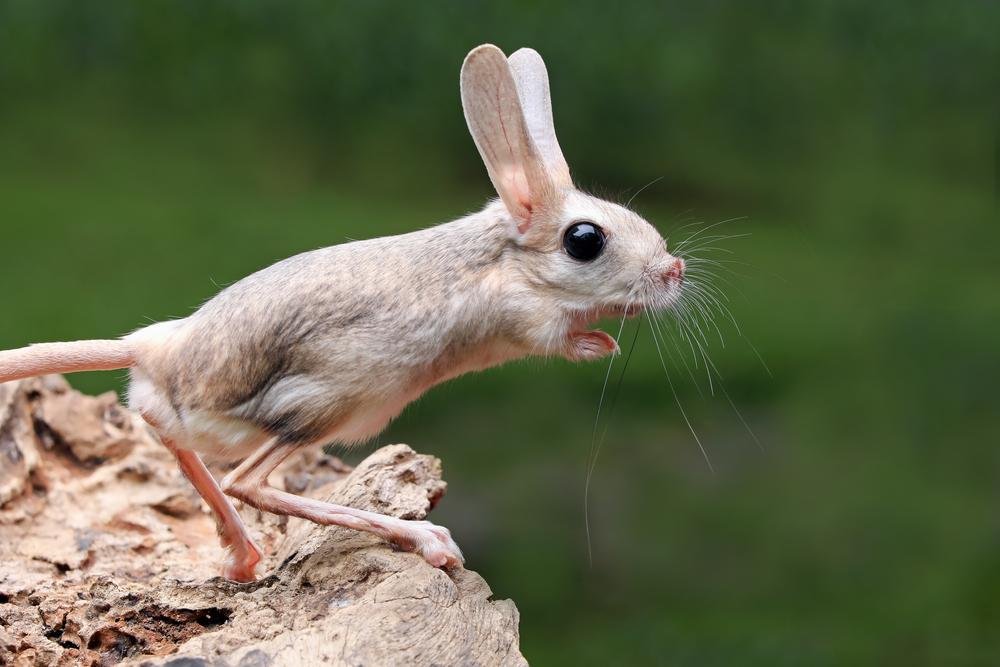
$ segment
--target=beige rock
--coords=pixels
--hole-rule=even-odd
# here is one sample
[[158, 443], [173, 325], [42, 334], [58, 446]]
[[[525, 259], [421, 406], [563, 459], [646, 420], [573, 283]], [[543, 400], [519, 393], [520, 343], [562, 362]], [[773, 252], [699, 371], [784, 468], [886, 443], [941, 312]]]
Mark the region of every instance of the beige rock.
[[[526, 664], [518, 649], [518, 613], [512, 601], [493, 601], [487, 583], [472, 571], [461, 569], [447, 572], [430, 567], [421, 557], [396, 550], [372, 535], [272, 517], [248, 508], [241, 510], [254, 537], [268, 555], [255, 584], [234, 584], [215, 575], [223, 557], [211, 515], [139, 418], [118, 405], [112, 393], [95, 398], [76, 393], [58, 376], [0, 385], [0, 665], [233, 665], [516, 665]], [[423, 519], [445, 492], [440, 461], [399, 444], [379, 449], [352, 471], [338, 460], [315, 452], [292, 461], [272, 479], [296, 492], [405, 518]]]

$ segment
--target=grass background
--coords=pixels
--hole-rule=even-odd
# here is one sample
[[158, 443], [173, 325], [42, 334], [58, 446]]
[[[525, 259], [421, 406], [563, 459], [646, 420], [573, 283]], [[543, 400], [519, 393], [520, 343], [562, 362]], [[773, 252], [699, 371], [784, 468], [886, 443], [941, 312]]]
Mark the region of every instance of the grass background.
[[[986, 2], [671, 2], [616, 8], [600, 2], [441, 3], [422, 7], [386, 2], [1, 2], [0, 22], [0, 349], [41, 341], [115, 336], [152, 321], [185, 315], [226, 284], [289, 254], [346, 240], [405, 231], [461, 216], [492, 194], [461, 115], [456, 74], [467, 49], [489, 40], [510, 51], [529, 44], [545, 55], [552, 78], [556, 126], [576, 180], [584, 188], [623, 201], [656, 177], [634, 206], [673, 240], [730, 217], [719, 258], [743, 262], [721, 282], [735, 320], [769, 366], [770, 375], [730, 321], [720, 318], [709, 350], [733, 401], [765, 447], [760, 451], [723, 395], [676, 362], [669, 367], [677, 392], [717, 469], [710, 474], [676, 406], [647, 331], [642, 331], [615, 405], [591, 488], [593, 565], [588, 560], [582, 507], [586, 462], [604, 367], [553, 362], [525, 362], [453, 381], [412, 405], [378, 442], [404, 441], [443, 458], [451, 490], [434, 517], [452, 529], [473, 567], [522, 610], [522, 650], [537, 664], [995, 664], [1000, 657], [1000, 524], [997, 520], [1000, 426], [994, 388], [1000, 369], [997, 250], [1000, 141], [1000, 8]], [[122, 389], [122, 373], [74, 375], [83, 390]]]

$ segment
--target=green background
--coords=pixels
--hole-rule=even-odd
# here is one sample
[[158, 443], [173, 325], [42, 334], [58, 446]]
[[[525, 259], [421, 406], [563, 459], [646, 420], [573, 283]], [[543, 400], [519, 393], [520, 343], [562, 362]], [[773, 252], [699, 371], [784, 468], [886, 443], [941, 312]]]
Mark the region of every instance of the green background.
[[[590, 489], [593, 565], [588, 560], [583, 504], [587, 459], [605, 366], [536, 360], [458, 379], [413, 404], [378, 442], [402, 441], [443, 458], [451, 490], [433, 517], [451, 528], [473, 567], [520, 607], [523, 651], [537, 664], [823, 665], [828, 664], [997, 664], [1000, 660], [1000, 433], [995, 386], [1000, 370], [997, 250], [1000, 92], [1000, 5], [988, 2], [672, 2], [614, 7], [609, 3], [51, 2], [0, 0], [0, 349], [43, 340], [114, 337], [151, 321], [185, 315], [224, 285], [295, 251], [431, 225], [476, 209], [493, 193], [461, 116], [457, 83], [461, 59], [478, 42], [538, 48], [549, 64], [559, 138], [580, 187], [622, 202], [655, 178], [634, 206], [674, 242], [712, 224], [725, 236], [700, 253], [730, 262], [715, 280], [744, 336], [722, 315], [708, 333], [709, 351], [730, 396], [764, 447], [759, 449], [726, 398], [671, 338], [671, 380], [717, 470], [711, 474], [686, 427], [644, 326], [613, 408], [602, 413], [607, 434]], [[88, 391], [122, 389], [122, 373], [75, 375], [74, 384]]]

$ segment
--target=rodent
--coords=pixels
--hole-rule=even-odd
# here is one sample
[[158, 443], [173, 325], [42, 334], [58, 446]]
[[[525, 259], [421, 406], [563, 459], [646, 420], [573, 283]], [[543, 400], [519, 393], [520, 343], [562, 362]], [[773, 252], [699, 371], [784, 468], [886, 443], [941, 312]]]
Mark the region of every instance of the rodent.
[[[602, 317], [621, 317], [672, 306], [683, 290], [684, 261], [669, 254], [665, 241], [652, 225], [626, 208], [577, 191], [554, 133], [547, 71], [538, 52], [523, 48], [507, 58], [498, 47], [486, 43], [470, 51], [461, 68], [461, 96], [466, 120], [499, 198], [468, 217], [411, 233], [348, 243], [295, 255], [230, 285], [188, 317], [147, 326], [119, 339], [40, 344], [0, 353], [0, 383], [45, 373], [130, 368], [128, 404], [145, 418], [216, 515], [227, 557], [222, 574], [235, 581], [253, 581], [260, 555], [227, 495], [264, 511], [368, 531], [422, 555], [432, 566], [460, 566], [462, 555], [447, 530], [425, 521], [407, 521], [300, 497], [268, 486], [267, 475], [298, 448], [312, 445], [359, 442], [376, 436], [405, 406], [433, 386], [464, 373], [532, 355], [559, 356], [578, 361], [597, 359], [618, 351], [612, 336], [586, 327]], [[218, 484], [200, 456], [242, 462]]]

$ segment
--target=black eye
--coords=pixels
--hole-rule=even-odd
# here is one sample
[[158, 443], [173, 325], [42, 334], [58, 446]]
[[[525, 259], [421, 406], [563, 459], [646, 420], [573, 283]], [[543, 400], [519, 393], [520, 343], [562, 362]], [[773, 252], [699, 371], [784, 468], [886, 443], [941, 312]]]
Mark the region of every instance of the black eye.
[[575, 259], [583, 261], [592, 261], [600, 255], [605, 245], [605, 235], [602, 229], [593, 223], [586, 221], [581, 221], [573, 224], [566, 230], [563, 240], [563, 245], [567, 253]]

